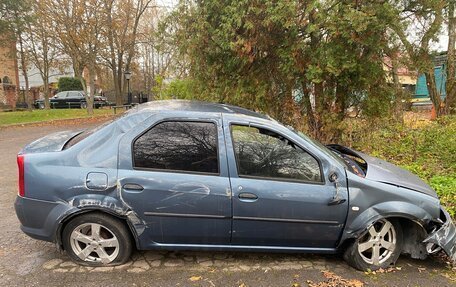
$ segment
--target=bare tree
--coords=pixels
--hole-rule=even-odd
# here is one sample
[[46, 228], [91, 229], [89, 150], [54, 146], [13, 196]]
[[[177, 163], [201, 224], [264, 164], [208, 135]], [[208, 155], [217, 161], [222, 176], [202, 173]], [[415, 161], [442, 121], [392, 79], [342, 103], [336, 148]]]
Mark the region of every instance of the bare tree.
[[[53, 27], [55, 27], [57, 39], [63, 52], [71, 58], [75, 75], [80, 79], [86, 95], [87, 108], [88, 114], [93, 114], [93, 104], [95, 92], [96, 69], [101, 50], [103, 35], [106, 29], [106, 23], [103, 13], [103, 2], [95, 0], [50, 0], [47, 6], [48, 12], [53, 15]], [[83, 76], [84, 68], [88, 73], [88, 77], [89, 83], [88, 88]]]
[[27, 23], [27, 38], [26, 45], [30, 60], [38, 70], [42, 79], [44, 88], [45, 106], [46, 110], [50, 108], [49, 98], [50, 96], [49, 85], [50, 73], [52, 68], [56, 67], [57, 59], [60, 55], [56, 48], [55, 39], [49, 26], [51, 22], [51, 18], [46, 9], [46, 0], [33, 0], [32, 4], [32, 8], [35, 17], [34, 20]]
[[448, 34], [449, 38], [447, 54], [448, 58], [447, 63], [447, 71], [446, 94], [446, 104], [445, 108], [447, 113], [451, 113], [456, 111], [455, 103], [456, 99], [456, 73], [455, 68], [456, 62], [456, 53], [455, 49], [456, 39], [456, 16], [455, 12], [456, 0], [449, 0], [448, 5]]
[[142, 80], [142, 88], [146, 93], [148, 98], [151, 98], [151, 93], [155, 88], [161, 77], [161, 79], [169, 77], [170, 71], [174, 58], [176, 46], [174, 45], [170, 45], [165, 40], [165, 35], [161, 33], [160, 24], [160, 19], [162, 19], [166, 12], [159, 7], [154, 8], [156, 9], [149, 9], [144, 16], [144, 21], [142, 21], [140, 28], [138, 48], [138, 57], [139, 68], [143, 77]]
[[113, 78], [117, 105], [122, 105], [123, 80], [124, 72], [130, 70], [133, 59], [135, 55], [138, 36], [138, 28], [142, 17], [147, 9], [152, 7], [152, 0], [128, 0], [124, 1], [104, 0], [104, 16], [106, 20], [106, 25], [105, 38], [107, 41], [103, 57], [108, 67], [111, 69]]

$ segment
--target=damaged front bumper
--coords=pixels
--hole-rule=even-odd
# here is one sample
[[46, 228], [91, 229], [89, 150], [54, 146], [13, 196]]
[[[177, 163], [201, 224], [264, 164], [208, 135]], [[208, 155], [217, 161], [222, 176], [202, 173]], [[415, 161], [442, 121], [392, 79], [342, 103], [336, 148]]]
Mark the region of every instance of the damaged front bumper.
[[440, 219], [443, 224], [436, 230], [429, 235], [423, 242], [427, 244], [433, 244], [441, 247], [454, 263], [456, 263], [456, 227], [451, 218], [451, 217], [445, 209], [441, 208], [441, 212], [442, 214]]

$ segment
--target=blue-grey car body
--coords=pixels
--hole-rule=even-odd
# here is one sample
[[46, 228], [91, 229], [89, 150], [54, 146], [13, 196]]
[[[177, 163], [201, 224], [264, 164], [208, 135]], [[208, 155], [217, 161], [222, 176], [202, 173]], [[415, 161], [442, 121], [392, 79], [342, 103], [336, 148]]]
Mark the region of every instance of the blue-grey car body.
[[[415, 175], [379, 159], [339, 146], [341, 150], [355, 154], [366, 161], [368, 168], [365, 178], [350, 172], [340, 157], [328, 149], [266, 116], [230, 105], [185, 101], [157, 101], [137, 106], [120, 118], [101, 127], [75, 145], [65, 149], [65, 144], [82, 131], [59, 132], [37, 140], [24, 148], [26, 197], [17, 197], [15, 207], [23, 232], [34, 238], [57, 243], [60, 248], [62, 226], [70, 219], [79, 214], [93, 210], [99, 210], [127, 220], [138, 249], [173, 249], [258, 250], [288, 252], [312, 252], [335, 253], [348, 241], [362, 235], [378, 219], [392, 217], [405, 218], [421, 226], [425, 237], [422, 243], [432, 243], [443, 248], [452, 259], [456, 259], [456, 229], [447, 212], [441, 207], [436, 192]], [[137, 169], [133, 166], [132, 141], [158, 123], [172, 120], [213, 122], [217, 125], [219, 171], [218, 175]], [[230, 128], [231, 123], [269, 129], [285, 137], [318, 159], [323, 177], [320, 183], [307, 183], [238, 176]], [[254, 193], [259, 199], [239, 198], [240, 193]], [[338, 189], [327, 176], [334, 173], [338, 175]], [[327, 204], [337, 196], [338, 204]]]

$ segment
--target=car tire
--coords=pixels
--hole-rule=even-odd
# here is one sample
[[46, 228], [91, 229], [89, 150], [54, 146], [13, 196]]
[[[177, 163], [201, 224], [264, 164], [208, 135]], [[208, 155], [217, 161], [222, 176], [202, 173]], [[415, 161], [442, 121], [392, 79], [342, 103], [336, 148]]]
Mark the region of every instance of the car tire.
[[81, 110], [82, 109], [86, 109], [87, 107], [87, 103], [86, 102], [82, 102], [80, 105]]
[[344, 258], [347, 263], [358, 270], [365, 271], [383, 269], [387, 268], [396, 262], [402, 252], [403, 238], [402, 228], [399, 222], [395, 220], [384, 219], [380, 219], [373, 224], [346, 249], [344, 253]]
[[88, 213], [76, 217], [66, 224], [62, 234], [62, 241], [64, 249], [72, 260], [80, 265], [91, 266], [113, 266], [122, 264], [129, 260], [133, 249], [131, 234], [125, 223], [114, 217], [100, 213]]
[[38, 108], [41, 109], [45, 109], [45, 104], [43, 103], [38, 103]]

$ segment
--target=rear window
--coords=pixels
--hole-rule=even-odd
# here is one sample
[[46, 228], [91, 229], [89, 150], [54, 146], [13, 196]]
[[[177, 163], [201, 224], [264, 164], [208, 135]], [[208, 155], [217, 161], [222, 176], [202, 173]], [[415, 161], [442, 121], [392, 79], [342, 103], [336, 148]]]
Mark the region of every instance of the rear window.
[[170, 121], [160, 123], [153, 127], [137, 139], [134, 143], [133, 149], [134, 161], [134, 167], [142, 169], [154, 169], [170, 171], [195, 172], [202, 173], [215, 174], [219, 173], [217, 138], [217, 127], [215, 123], [209, 122], [198, 122]]
[[69, 140], [68, 140], [66, 144], [64, 145], [63, 150], [67, 149], [73, 146], [81, 141], [94, 133], [110, 124], [115, 120], [113, 119], [114, 120], [110, 120], [96, 127], [89, 129], [83, 131], [75, 136]]

